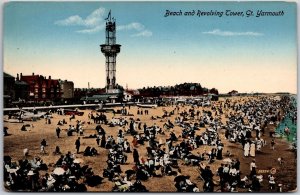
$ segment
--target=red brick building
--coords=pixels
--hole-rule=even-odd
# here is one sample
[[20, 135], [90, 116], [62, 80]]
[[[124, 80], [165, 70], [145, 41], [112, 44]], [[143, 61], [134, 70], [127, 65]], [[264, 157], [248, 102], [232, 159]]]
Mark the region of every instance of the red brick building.
[[52, 80], [50, 75], [48, 79], [45, 77], [41, 75], [35, 75], [33, 72], [32, 75], [28, 75], [24, 76], [21, 72], [20, 77], [20, 79], [18, 74], [17, 76], [17, 80], [23, 81], [27, 83], [29, 86], [29, 100], [34, 101], [56, 101], [60, 100], [62, 95], [61, 88], [59, 80], [53, 79]]

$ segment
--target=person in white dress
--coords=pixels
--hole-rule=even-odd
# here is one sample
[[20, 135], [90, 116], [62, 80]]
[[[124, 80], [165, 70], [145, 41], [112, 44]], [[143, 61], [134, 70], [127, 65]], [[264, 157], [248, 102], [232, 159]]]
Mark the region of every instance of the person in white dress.
[[244, 156], [248, 157], [249, 156], [250, 144], [248, 141], [246, 144], [245, 142], [244, 151]]
[[256, 147], [254, 142], [252, 142], [250, 146], [250, 155], [251, 157], [255, 157], [255, 149]]
[[258, 139], [256, 143], [257, 143], [257, 149], [256, 147], [257, 151], [261, 151], [262, 145], [262, 140]]

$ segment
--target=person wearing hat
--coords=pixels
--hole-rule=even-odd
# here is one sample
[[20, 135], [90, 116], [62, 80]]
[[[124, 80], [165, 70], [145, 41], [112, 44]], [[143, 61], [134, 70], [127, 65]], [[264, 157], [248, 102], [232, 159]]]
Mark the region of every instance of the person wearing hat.
[[203, 170], [200, 171], [202, 171], [201, 176], [204, 180], [205, 182], [209, 180], [212, 180], [213, 174], [210, 168], [210, 166], [206, 166]]
[[134, 136], [133, 139], [132, 143], [134, 147], [138, 147], [136, 146], [138, 145], [136, 136]]
[[273, 174], [271, 174], [268, 176], [269, 180], [269, 187], [271, 190], [275, 189], [275, 183], [276, 185], [275, 180], [275, 178]]
[[80, 137], [79, 136], [75, 142], [76, 149], [77, 153], [79, 153], [80, 145], [81, 145], [80, 141]]
[[64, 160], [64, 155], [61, 155], [59, 159], [56, 161], [55, 166], [59, 166], [58, 167], [62, 165], [62, 163]]
[[153, 175], [155, 166], [155, 161], [153, 157], [148, 157], [147, 161], [148, 160], [147, 162], [148, 168], [149, 171], [148, 171], [151, 176]]
[[125, 152], [127, 153], [131, 152], [130, 149], [130, 145], [127, 139], [124, 139], [124, 144], [123, 142]]
[[47, 144], [46, 145], [46, 141], [44, 138], [41, 142], [41, 153], [45, 154], [46, 153], [45, 148]]
[[57, 154], [61, 154], [60, 147], [58, 146], [56, 146], [55, 151], [52, 153]]
[[62, 165], [61, 168], [62, 168], [66, 171], [68, 168], [67, 162], [66, 161], [62, 161]]
[[260, 191], [261, 186], [259, 181], [257, 177], [255, 176], [257, 175], [254, 175], [252, 181], [251, 191], [252, 190], [258, 192]]
[[56, 131], [57, 138], [59, 138], [61, 130], [59, 126], [58, 128], [57, 126]]
[[28, 178], [28, 184], [30, 185], [30, 189], [33, 191], [36, 191], [38, 182], [39, 175], [35, 172], [34, 171], [32, 168], [28, 173], [27, 176], [28, 176], [27, 180]]
[[137, 150], [135, 149], [134, 148], [133, 154], [133, 158], [136, 165], [140, 165], [139, 154]]
[[42, 190], [46, 190], [47, 188], [47, 182], [49, 177], [49, 173], [46, 173], [42, 178], [41, 182]]
[[255, 163], [255, 160], [252, 160], [251, 164], [250, 162], [250, 169], [251, 173], [250, 171], [250, 177], [254, 175], [256, 175], [256, 167], [257, 167]]
[[275, 148], [275, 144], [274, 137], [271, 141], [271, 147], [273, 151]]

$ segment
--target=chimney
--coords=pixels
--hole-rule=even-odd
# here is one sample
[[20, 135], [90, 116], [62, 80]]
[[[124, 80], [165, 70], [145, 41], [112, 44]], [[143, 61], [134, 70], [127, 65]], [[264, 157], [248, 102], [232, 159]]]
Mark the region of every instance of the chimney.
[[20, 81], [22, 78], [22, 73], [20, 73]]
[[19, 74], [17, 74], [17, 76], [16, 80], [19, 81]]
[[51, 76], [50, 75], [48, 79], [51, 80]]
[[34, 76], [34, 73], [32, 73], [32, 76]]

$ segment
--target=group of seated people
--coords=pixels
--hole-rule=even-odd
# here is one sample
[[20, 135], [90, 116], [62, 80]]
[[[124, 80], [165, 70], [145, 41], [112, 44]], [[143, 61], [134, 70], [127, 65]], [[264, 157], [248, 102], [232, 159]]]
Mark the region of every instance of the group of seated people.
[[65, 119], [61, 120], [59, 120], [57, 124], [58, 125], [62, 126], [63, 125], [68, 123], [65, 121]]
[[177, 175], [174, 179], [176, 190], [177, 188], [177, 192], [200, 192], [200, 191], [196, 184], [192, 182], [191, 183], [190, 176], [187, 176], [181, 175], [180, 171], [181, 172], [179, 168], [179, 171]]
[[92, 148], [89, 146], [88, 145], [84, 151], [84, 154], [82, 155], [87, 156], [94, 156], [98, 155], [98, 151], [93, 147]]

